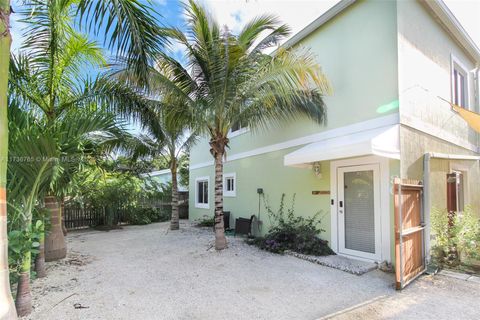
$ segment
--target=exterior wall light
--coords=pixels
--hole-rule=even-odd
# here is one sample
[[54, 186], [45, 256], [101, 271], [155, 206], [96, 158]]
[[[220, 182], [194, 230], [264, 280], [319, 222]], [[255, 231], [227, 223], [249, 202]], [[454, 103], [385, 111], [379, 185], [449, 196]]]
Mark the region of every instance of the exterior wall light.
[[316, 177], [318, 178], [322, 178], [321, 165], [321, 163], [319, 162], [314, 162], [312, 168], [313, 166], [313, 171]]

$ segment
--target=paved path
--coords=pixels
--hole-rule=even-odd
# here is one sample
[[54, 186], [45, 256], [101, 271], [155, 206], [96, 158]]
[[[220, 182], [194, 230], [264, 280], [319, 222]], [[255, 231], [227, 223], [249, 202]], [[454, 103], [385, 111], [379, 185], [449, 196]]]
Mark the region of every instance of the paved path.
[[[216, 252], [211, 248], [213, 236], [210, 230], [191, 228], [182, 223], [182, 230], [177, 232], [168, 231], [168, 222], [144, 226], [133, 226], [108, 232], [92, 231], [71, 233], [68, 237], [69, 256], [66, 260], [48, 265], [48, 278], [36, 280], [33, 284], [35, 310], [30, 319], [37, 319], [219, 319], [319, 319], [323, 317], [334, 317], [342, 319], [478, 319], [480, 314], [480, 284], [439, 276], [421, 278], [403, 292], [396, 292], [393, 288], [393, 276], [379, 271], [374, 271], [358, 276], [288, 256], [274, 255], [246, 245], [243, 241], [230, 239], [230, 248], [222, 252]], [[75, 304], [84, 308], [75, 309]]]

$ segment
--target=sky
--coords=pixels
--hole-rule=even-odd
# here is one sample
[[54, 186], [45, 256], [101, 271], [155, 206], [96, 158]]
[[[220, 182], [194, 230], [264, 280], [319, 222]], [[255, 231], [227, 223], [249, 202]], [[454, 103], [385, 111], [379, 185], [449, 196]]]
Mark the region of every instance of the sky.
[[[287, 23], [292, 30], [292, 34], [298, 32], [311, 22], [338, 2], [338, 0], [198, 0], [205, 5], [209, 11], [222, 25], [226, 25], [235, 32], [240, 30], [245, 23], [257, 15], [268, 13], [277, 15], [281, 21]], [[443, 0], [447, 5], [474, 41], [480, 48], [480, 0]], [[184, 22], [183, 9], [181, 1], [173, 0], [150, 0], [152, 7], [164, 17], [161, 22], [166, 25], [182, 28]], [[14, 14], [12, 25], [13, 49], [15, 50], [21, 45], [22, 39], [21, 25], [17, 22]], [[172, 49], [178, 59], [181, 55], [182, 47], [174, 44]], [[20, 8], [22, 0], [12, 0], [14, 10]], [[149, 0], [139, 0], [144, 3]], [[376, 0], [380, 2], [389, 0]]]

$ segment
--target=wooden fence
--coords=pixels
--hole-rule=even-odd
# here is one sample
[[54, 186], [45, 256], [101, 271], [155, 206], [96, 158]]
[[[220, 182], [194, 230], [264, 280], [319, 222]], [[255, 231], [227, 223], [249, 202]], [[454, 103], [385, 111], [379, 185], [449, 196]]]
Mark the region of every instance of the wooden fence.
[[417, 277], [424, 272], [426, 268], [425, 253], [425, 228], [423, 208], [423, 186], [420, 181], [401, 179], [396, 178], [394, 182], [395, 234], [396, 280], [396, 289], [402, 289]]
[[[128, 215], [130, 210], [127, 206], [119, 204], [107, 207], [97, 206], [81, 206], [77, 204], [67, 204], [64, 205], [63, 215], [65, 226], [67, 230], [72, 230], [105, 225], [110, 222], [106, 219], [111, 219], [110, 225], [129, 224]], [[171, 202], [162, 200], [149, 200], [141, 200], [138, 206], [142, 208], [152, 208], [164, 211], [171, 212]], [[181, 192], [179, 195], [179, 214], [181, 219], [185, 219], [188, 218], [188, 192]]]

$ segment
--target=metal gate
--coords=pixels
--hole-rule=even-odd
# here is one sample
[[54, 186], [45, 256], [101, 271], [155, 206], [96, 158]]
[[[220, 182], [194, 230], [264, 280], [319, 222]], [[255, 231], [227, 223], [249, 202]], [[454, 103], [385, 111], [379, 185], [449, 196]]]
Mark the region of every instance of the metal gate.
[[402, 289], [426, 270], [425, 243], [425, 229], [423, 203], [423, 186], [421, 181], [395, 178], [394, 183], [395, 241], [395, 253], [396, 263], [395, 267], [396, 279], [396, 289]]

